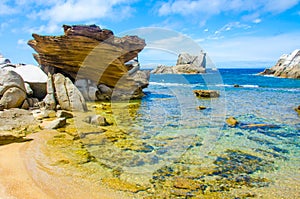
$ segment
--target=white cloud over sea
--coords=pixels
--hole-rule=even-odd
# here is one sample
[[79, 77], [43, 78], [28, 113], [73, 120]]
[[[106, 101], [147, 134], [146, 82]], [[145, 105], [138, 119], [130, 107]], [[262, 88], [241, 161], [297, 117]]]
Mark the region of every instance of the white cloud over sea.
[[[252, 64], [252, 67], [269, 67], [277, 61], [282, 54], [286, 54], [291, 52], [295, 49], [300, 46], [300, 42], [299, 38], [300, 32], [294, 32], [292, 33], [286, 33], [270, 36], [243, 36], [225, 39], [213, 40], [203, 40], [200, 44], [203, 49], [207, 52], [210, 57], [217, 65], [217, 67], [250, 67], [247, 65]], [[260, 65], [263, 63], [264, 65]]]

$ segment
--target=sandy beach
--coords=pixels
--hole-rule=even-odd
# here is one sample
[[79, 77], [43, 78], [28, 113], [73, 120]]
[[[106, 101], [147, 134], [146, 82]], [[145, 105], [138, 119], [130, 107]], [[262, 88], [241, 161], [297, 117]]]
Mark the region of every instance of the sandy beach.
[[50, 199], [50, 197], [42, 190], [38, 187], [29, 174], [24, 163], [24, 158], [22, 155], [22, 151], [31, 143], [16, 143], [5, 145], [0, 147], [0, 176], [1, 174], [0, 183], [0, 199], [11, 199], [15, 198], [32, 199], [37, 199], [41, 198]]
[[57, 171], [53, 171], [43, 166], [45, 162], [38, 162], [43, 158], [39, 148], [44, 142], [44, 138], [40, 133], [29, 136], [34, 140], [28, 142], [16, 143], [0, 146], [0, 199], [49, 199], [68, 198], [72, 199], [81, 198], [124, 198], [124, 197], [105, 188], [94, 184], [78, 174], [74, 174], [74, 176], [69, 176], [62, 173], [57, 176]]

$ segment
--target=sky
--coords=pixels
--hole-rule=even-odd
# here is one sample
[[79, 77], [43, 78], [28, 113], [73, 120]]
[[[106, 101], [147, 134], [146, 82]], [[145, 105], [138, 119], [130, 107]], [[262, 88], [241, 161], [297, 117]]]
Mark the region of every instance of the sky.
[[[182, 44], [182, 38], [196, 45], [205, 51], [217, 68], [268, 68], [275, 64], [282, 54], [288, 54], [296, 49], [300, 49], [300, 0], [174, 0], [148, 1], [135, 0], [31, 0], [0, 0], [0, 53], [5, 57], [10, 59], [12, 63], [37, 64], [32, 55], [35, 51], [27, 45], [28, 40], [32, 39], [32, 33], [43, 35], [63, 35], [62, 25], [89, 24], [95, 24], [103, 28], [112, 30], [117, 37], [128, 33], [137, 35], [145, 39], [147, 46], [141, 54], [141, 65], [147, 67], [150, 62], [156, 64], [175, 64], [178, 51], [172, 50], [175, 45], [183, 48], [178, 50], [185, 50]], [[153, 34], [160, 36], [156, 41], [150, 41]], [[146, 30], [147, 34], [143, 34], [142, 30]]]

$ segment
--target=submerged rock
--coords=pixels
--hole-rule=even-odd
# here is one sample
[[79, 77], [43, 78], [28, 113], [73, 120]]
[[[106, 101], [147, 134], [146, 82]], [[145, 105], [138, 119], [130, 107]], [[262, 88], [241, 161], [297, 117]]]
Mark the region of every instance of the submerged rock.
[[220, 96], [220, 93], [218, 91], [212, 90], [195, 90], [193, 91], [196, 96], [202, 98], [216, 98]]
[[300, 115], [300, 104], [296, 109], [295, 107], [295, 111]]
[[100, 115], [94, 115], [92, 116], [88, 116], [83, 120], [86, 122], [90, 124], [91, 124], [99, 126], [106, 126], [110, 124], [106, 121], [106, 118]]
[[230, 117], [226, 119], [226, 123], [230, 126], [234, 127], [237, 126], [238, 122], [239, 123], [236, 118], [235, 118], [231, 116], [232, 117]]
[[201, 105], [196, 108], [199, 110], [204, 110], [208, 107], [204, 106]]
[[269, 69], [264, 70], [264, 71], [258, 74], [263, 75], [273, 75], [278, 77], [289, 78], [300, 78], [300, 49], [296, 49], [290, 54], [289, 55], [285, 54], [281, 56], [276, 64], [277, 65], [275, 65]]

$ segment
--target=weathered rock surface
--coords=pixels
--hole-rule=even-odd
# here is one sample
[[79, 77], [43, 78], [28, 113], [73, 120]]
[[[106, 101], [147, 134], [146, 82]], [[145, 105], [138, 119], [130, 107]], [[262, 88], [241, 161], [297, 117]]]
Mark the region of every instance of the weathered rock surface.
[[74, 79], [83, 79], [87, 78], [99, 84], [102, 83], [111, 87], [115, 86], [119, 79], [123, 77], [128, 71], [128, 69], [125, 65], [125, 63], [135, 58], [140, 51], [146, 46], [145, 41], [135, 36], [127, 36], [120, 38], [114, 36], [112, 31], [103, 29], [95, 25], [85, 26], [72, 26], [64, 25], [64, 35], [60, 36], [41, 36], [33, 33], [33, 39], [27, 43], [38, 53], [34, 55], [35, 58], [45, 72], [60, 73], [70, 76]]
[[59, 73], [53, 75], [49, 75], [47, 83], [47, 89], [48, 93], [44, 100], [47, 109], [52, 109], [53, 111], [56, 107], [55, 104], [59, 104], [61, 109], [71, 111], [87, 111], [87, 108], [86, 103], [84, 98], [76, 86], [72, 83], [70, 79], [66, 77]]
[[146, 45], [144, 40], [136, 36], [126, 36], [121, 38], [114, 36], [112, 31], [103, 29], [95, 25], [84, 26], [80, 25], [70, 26], [64, 24], [64, 35], [60, 36], [41, 36], [33, 33], [33, 39], [27, 43], [37, 52], [34, 56], [44, 72], [53, 74], [60, 73], [74, 81], [79, 88], [86, 100], [101, 100], [103, 99], [110, 100], [112, 92], [110, 94], [98, 92], [96, 86], [100, 84], [107, 86], [112, 90], [116, 89], [114, 97], [126, 98], [139, 98], [143, 96], [142, 89], [148, 84], [149, 76], [145, 75], [143, 77], [148, 77], [141, 83], [140, 78], [136, 81], [134, 76], [139, 70], [139, 64], [135, 63], [127, 63], [137, 57], [138, 54]]
[[26, 110], [15, 108], [11, 108], [13, 109], [5, 110], [0, 112], [0, 131], [7, 131], [15, 129], [25, 128], [28, 126], [36, 123], [36, 121], [33, 116], [31, 112]]
[[56, 112], [56, 117], [61, 118], [67, 118], [65, 119], [73, 118], [73, 114], [71, 112], [63, 111], [65, 110], [60, 110]]
[[295, 107], [295, 111], [300, 115], [300, 104], [296, 109]]
[[32, 65], [27, 65], [21, 64], [19, 65], [14, 65], [16, 66], [15, 68], [11, 67], [10, 70], [12, 70], [19, 74], [23, 79], [26, 84], [27, 82], [32, 90], [32, 97], [40, 99], [42, 99], [46, 96], [47, 92], [46, 93], [47, 76], [38, 66]]
[[24, 82], [21, 76], [15, 72], [14, 71], [0, 70], [0, 99], [0, 104], [2, 104], [4, 108], [8, 109], [11, 108], [16, 108], [21, 107], [23, 103], [26, 98], [26, 91], [25, 87]]
[[196, 56], [191, 55], [187, 53], [183, 53], [179, 54], [176, 65], [174, 66], [165, 66], [161, 65], [159, 66], [155, 69], [151, 71], [151, 73], [158, 74], [164, 73], [165, 74], [192, 74], [205, 73], [206, 61], [206, 53], [201, 52], [200, 55]]
[[58, 118], [52, 121], [46, 122], [43, 123], [42, 128], [49, 129], [56, 129], [64, 127], [66, 124], [66, 118]]
[[27, 141], [26, 134], [31, 133], [37, 132], [40, 130], [37, 122], [34, 118], [30, 111], [25, 110], [16, 108], [12, 108], [10, 109], [6, 109], [2, 111], [0, 111], [0, 146], [3, 145], [12, 143], [16, 142], [20, 142]]
[[216, 98], [220, 96], [220, 93], [218, 91], [212, 90], [195, 90], [193, 91], [194, 93], [197, 97], [206, 98]]
[[227, 125], [234, 127], [238, 125], [239, 121], [238, 123], [237, 119], [231, 116], [232, 117], [227, 118], [226, 121]]
[[269, 69], [264, 70], [264, 71], [258, 74], [263, 75], [273, 75], [278, 77], [289, 78], [300, 78], [300, 49], [297, 49], [292, 52], [292, 53], [288, 55], [286, 54], [282, 55], [276, 64], [277, 65], [275, 65]]

